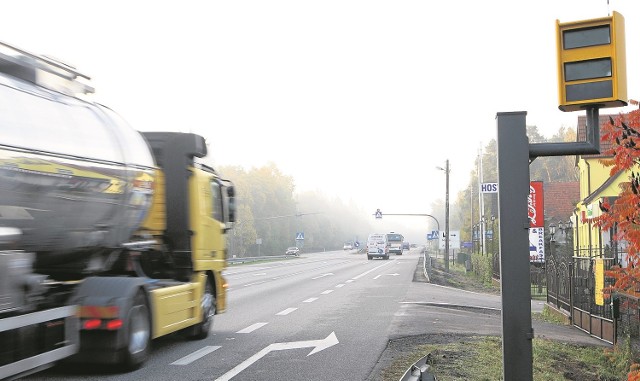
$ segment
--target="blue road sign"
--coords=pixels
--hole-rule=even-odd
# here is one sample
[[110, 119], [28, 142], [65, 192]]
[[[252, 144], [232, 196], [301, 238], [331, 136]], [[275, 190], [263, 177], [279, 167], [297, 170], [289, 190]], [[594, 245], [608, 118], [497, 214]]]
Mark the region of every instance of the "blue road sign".
[[435, 240], [439, 239], [439, 231], [438, 231], [435, 230], [430, 233], [427, 234], [427, 240]]
[[304, 240], [304, 232], [297, 232], [296, 235], [296, 240]]

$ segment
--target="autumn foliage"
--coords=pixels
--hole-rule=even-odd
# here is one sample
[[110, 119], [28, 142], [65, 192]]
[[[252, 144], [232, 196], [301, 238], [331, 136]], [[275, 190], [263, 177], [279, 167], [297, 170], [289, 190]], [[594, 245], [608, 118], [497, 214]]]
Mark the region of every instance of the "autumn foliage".
[[[613, 290], [640, 296], [640, 150], [640, 108], [629, 113], [613, 118], [602, 129], [602, 140], [612, 142], [611, 148], [605, 153], [612, 158], [601, 160], [603, 164], [611, 167], [610, 176], [615, 176], [621, 172], [628, 173], [628, 181], [622, 182], [619, 196], [612, 202], [605, 200], [601, 202], [600, 207], [604, 213], [597, 219], [596, 224], [604, 230], [615, 228], [616, 233], [614, 240], [627, 242], [628, 266], [615, 268], [607, 274], [615, 279]], [[636, 106], [638, 103], [633, 101]]]
[[[628, 178], [621, 183], [619, 196], [612, 201], [604, 200], [599, 204], [603, 213], [596, 221], [596, 225], [605, 230], [612, 229], [616, 232], [613, 238], [619, 242], [627, 242], [627, 266], [616, 266], [605, 274], [614, 279], [614, 285], [605, 291], [609, 295], [613, 292], [619, 292], [640, 297], [640, 108], [627, 114], [622, 114], [609, 122], [602, 129], [602, 140], [612, 143], [610, 149], [603, 153], [611, 156], [611, 158], [601, 160], [603, 164], [611, 167], [610, 176], [615, 176], [621, 173]], [[628, 376], [628, 381], [640, 381], [640, 365], [634, 363]], [[631, 100], [631, 104], [638, 106], [638, 102]]]

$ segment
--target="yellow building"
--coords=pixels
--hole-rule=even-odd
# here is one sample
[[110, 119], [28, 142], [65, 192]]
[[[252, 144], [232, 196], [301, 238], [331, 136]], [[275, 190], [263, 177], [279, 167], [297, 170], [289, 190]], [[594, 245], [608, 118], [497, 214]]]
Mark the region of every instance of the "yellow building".
[[[614, 233], [612, 230], [603, 230], [594, 224], [594, 219], [602, 214], [600, 205], [606, 197], [611, 204], [620, 192], [620, 183], [628, 181], [628, 175], [624, 172], [610, 177], [611, 167], [605, 167], [600, 160], [613, 157], [605, 153], [611, 146], [610, 142], [601, 141], [599, 155], [581, 155], [577, 157], [577, 168], [579, 172], [580, 192], [580, 200], [577, 204], [572, 219], [574, 230], [574, 243], [575, 255], [586, 257], [595, 257], [612, 258], [616, 262], [625, 260], [623, 244], [614, 242], [612, 238]], [[578, 140], [585, 141], [586, 121], [586, 116], [578, 116]], [[601, 131], [603, 126], [609, 123], [611, 116], [615, 121], [619, 114], [611, 114], [609, 115], [600, 115], [599, 123]]]

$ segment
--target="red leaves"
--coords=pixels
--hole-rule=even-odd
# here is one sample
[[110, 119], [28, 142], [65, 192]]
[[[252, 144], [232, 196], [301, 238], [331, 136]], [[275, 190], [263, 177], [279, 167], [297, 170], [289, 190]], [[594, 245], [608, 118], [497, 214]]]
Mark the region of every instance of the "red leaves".
[[[602, 140], [612, 142], [611, 148], [604, 153], [614, 156], [613, 158], [600, 160], [604, 165], [611, 166], [610, 175], [613, 176], [621, 172], [628, 177], [629, 181], [621, 183], [619, 196], [612, 204], [606, 199], [600, 202], [599, 206], [603, 214], [595, 220], [597, 225], [606, 230], [617, 225], [617, 233], [614, 239], [627, 242], [628, 259], [629, 264], [626, 268], [617, 267], [608, 271], [607, 275], [616, 279], [612, 290], [640, 295], [640, 174], [638, 170], [640, 163], [640, 108], [627, 114], [622, 114], [614, 119], [610, 117], [610, 122], [603, 127]], [[639, 105], [638, 101], [629, 101], [634, 105]], [[640, 380], [640, 374], [635, 379]]]

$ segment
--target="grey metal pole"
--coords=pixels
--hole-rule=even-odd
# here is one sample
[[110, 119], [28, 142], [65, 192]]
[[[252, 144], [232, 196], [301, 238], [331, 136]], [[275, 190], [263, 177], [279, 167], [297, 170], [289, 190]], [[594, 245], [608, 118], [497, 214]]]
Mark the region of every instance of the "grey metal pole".
[[447, 159], [445, 164], [446, 184], [445, 207], [445, 267], [445, 271], [449, 272], [449, 244], [450, 240], [449, 235], [449, 160]]
[[498, 173], [498, 182], [500, 186], [498, 197], [499, 204], [500, 258], [500, 272], [502, 307], [501, 311], [502, 319], [503, 381], [533, 381], [532, 348], [533, 331], [531, 319], [530, 271], [529, 264], [527, 198], [529, 194], [529, 146], [526, 134], [526, 112], [497, 113]]

